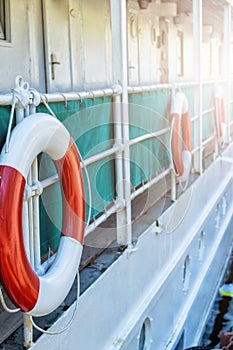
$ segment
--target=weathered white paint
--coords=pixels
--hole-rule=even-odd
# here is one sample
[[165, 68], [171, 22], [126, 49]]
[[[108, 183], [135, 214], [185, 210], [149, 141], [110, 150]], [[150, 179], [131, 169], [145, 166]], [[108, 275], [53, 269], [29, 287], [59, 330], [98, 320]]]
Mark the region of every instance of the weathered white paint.
[[45, 88], [44, 67], [42, 30], [41, 2], [36, 0], [21, 1], [13, 0], [9, 2], [10, 4], [10, 22], [11, 34], [9, 43], [0, 40], [0, 55], [1, 79], [0, 92], [5, 92], [10, 91], [15, 84], [15, 77], [20, 74], [35, 88], [43, 92]]
[[[140, 330], [144, 321], [149, 329], [148, 349], [169, 350], [174, 349], [184, 331], [184, 348], [197, 345], [208, 315], [216, 289], [220, 282], [227, 258], [230, 254], [232, 239], [232, 224], [233, 204], [232, 164], [218, 160], [179, 199], [159, 219], [160, 231], [155, 224], [150, 225], [138, 240], [136, 247], [127, 249], [124, 253], [80, 298], [78, 314], [71, 327], [65, 334], [54, 337], [43, 335], [31, 349], [40, 349], [44, 347], [51, 349], [70, 349], [79, 348], [83, 350], [95, 349], [100, 350], [134, 350], [138, 348]], [[54, 330], [61, 328], [66, 324], [72, 315], [73, 306], [50, 328]], [[229, 149], [227, 156], [232, 158], [233, 150]], [[211, 181], [214, 175], [215, 181]]]
[[[110, 11], [109, 1], [105, 0], [76, 1], [72, 0], [61, 1], [47, 0], [44, 4], [45, 32], [46, 46], [46, 61], [47, 83], [49, 92], [60, 91], [70, 91], [82, 88], [88, 89], [97, 87], [109, 86], [112, 81], [112, 49]], [[53, 54], [55, 63], [54, 68], [54, 79], [52, 79], [52, 65], [51, 54]]]

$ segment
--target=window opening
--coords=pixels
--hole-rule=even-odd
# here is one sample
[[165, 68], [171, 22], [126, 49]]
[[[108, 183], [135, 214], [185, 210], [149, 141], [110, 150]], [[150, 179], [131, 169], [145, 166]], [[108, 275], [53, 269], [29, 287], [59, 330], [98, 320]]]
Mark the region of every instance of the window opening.
[[179, 76], [183, 76], [184, 73], [183, 68], [183, 32], [178, 30], [176, 39], [177, 53], [177, 75]]
[[150, 350], [151, 346], [151, 322], [149, 318], [146, 318], [141, 328], [139, 337], [138, 350]]
[[10, 0], [0, 0], [0, 42], [9, 42], [10, 40]]
[[0, 0], [0, 39], [2, 40], [6, 40], [6, 10], [5, 12], [6, 8], [5, 0]]
[[183, 333], [182, 333], [178, 342], [175, 348], [175, 350], [183, 350], [184, 348], [184, 330]]

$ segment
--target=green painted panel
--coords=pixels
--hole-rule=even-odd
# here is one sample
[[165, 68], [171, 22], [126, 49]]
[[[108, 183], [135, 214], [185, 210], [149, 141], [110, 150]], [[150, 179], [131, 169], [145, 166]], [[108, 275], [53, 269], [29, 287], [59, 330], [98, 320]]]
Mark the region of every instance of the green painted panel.
[[[1, 150], [6, 140], [6, 138], [8, 127], [9, 119], [11, 108], [11, 106], [0, 106], [0, 150]], [[15, 122], [14, 120], [12, 128], [13, 127], [15, 126]]]
[[186, 88], [182, 88], [182, 92], [186, 95], [187, 99], [188, 99], [189, 109], [190, 116], [194, 116], [195, 114], [195, 87], [184, 87]]
[[[83, 160], [112, 147], [113, 143], [112, 107], [111, 98], [97, 98], [95, 99], [84, 99], [81, 104], [79, 101], [72, 101], [65, 103], [51, 103], [50, 106], [57, 117], [66, 127], [75, 141]], [[107, 207], [113, 200], [115, 196], [114, 160], [109, 157], [96, 162], [88, 166], [87, 169], [91, 185], [91, 218], [95, 217]], [[45, 253], [44, 249], [49, 245], [56, 245], [61, 227], [62, 207], [60, 189], [59, 183], [46, 190], [41, 197], [41, 203], [40, 207], [41, 213], [41, 226], [43, 227], [42, 244], [42, 251]], [[86, 218], [87, 220], [90, 208], [90, 199], [85, 171], [83, 171], [86, 199]], [[43, 178], [52, 174], [55, 170], [52, 162], [47, 159], [46, 163], [43, 167]], [[48, 113], [47, 109], [43, 106], [39, 106], [38, 111]]]
[[[214, 110], [203, 115], [202, 120], [202, 127], [203, 131], [202, 136], [203, 140], [207, 139], [209, 137], [214, 134], [215, 130]], [[203, 112], [209, 110], [214, 109], [214, 88], [213, 84], [208, 84], [203, 86], [203, 97], [202, 101], [203, 105]]]
[[158, 139], [151, 140], [146, 140], [135, 145], [131, 146], [130, 152], [130, 156], [131, 186], [136, 187], [150, 179], [154, 175], [160, 173], [164, 168], [168, 166], [170, 162], [169, 155], [169, 151], [165, 143]]
[[[65, 103], [51, 103], [50, 106], [58, 118], [68, 129], [84, 159], [110, 148], [114, 144], [111, 98], [84, 99], [81, 104], [78, 100]], [[154, 132], [169, 127], [171, 91], [167, 90], [130, 94], [129, 99], [129, 136], [131, 140], [140, 136]], [[130, 147], [131, 162], [130, 166], [132, 187], [137, 187], [168, 166], [170, 162], [169, 145], [169, 131], [166, 135], [145, 140], [136, 145]], [[61, 227], [62, 209], [60, 185], [57, 183], [45, 189], [41, 197], [40, 204], [41, 246], [43, 255], [49, 247], [54, 248], [58, 243]], [[108, 206], [116, 196], [115, 189], [115, 161], [111, 156], [87, 166], [90, 179], [92, 191], [91, 218], [94, 218]], [[54, 165], [49, 156], [41, 155], [39, 159], [39, 176], [40, 180], [56, 173]], [[0, 107], [0, 146], [2, 147], [5, 141], [11, 107]], [[213, 113], [208, 113], [203, 118], [203, 138], [208, 137], [214, 130], [214, 118]], [[203, 101], [203, 108], [209, 108], [213, 106], [211, 85], [204, 88]], [[194, 88], [183, 88], [189, 102], [190, 116], [194, 115]], [[87, 183], [84, 172], [85, 189], [87, 202], [86, 207], [88, 213], [90, 204]], [[37, 111], [48, 113], [46, 106], [40, 105]], [[192, 126], [192, 134], [194, 133]]]
[[[146, 92], [129, 95], [129, 108], [130, 140], [140, 136], [150, 134], [169, 127], [170, 111], [170, 101], [171, 91], [167, 90]], [[165, 135], [154, 138], [155, 137], [150, 138], [130, 147], [130, 155], [131, 163], [130, 167], [131, 175], [131, 186], [136, 187], [149, 179], [156, 174], [160, 173], [163, 169], [167, 168], [170, 162], [169, 145], [169, 131]]]
[[[81, 103], [78, 101], [70, 101], [66, 103], [53, 103], [49, 104], [59, 120], [65, 125], [73, 138], [83, 158], [87, 158], [112, 147], [113, 140], [112, 106], [110, 96], [105, 98], [85, 99]], [[58, 183], [46, 188], [40, 198], [40, 216], [41, 238], [41, 245], [42, 255], [47, 252], [48, 247], [54, 248], [57, 244], [60, 236], [62, 215], [62, 206], [60, 185]], [[91, 218], [93, 218], [105, 209], [108, 204], [112, 202], [115, 196], [114, 160], [110, 157], [87, 166], [92, 189], [92, 199]], [[39, 179], [41, 180], [55, 174], [56, 170], [54, 164], [47, 155], [43, 154], [39, 156]], [[5, 142], [11, 107], [0, 107], [0, 143], [1, 149]], [[87, 181], [85, 178], [85, 173], [83, 170], [87, 203], [86, 206], [86, 217], [88, 217], [89, 207], [89, 201]], [[49, 113], [48, 109], [43, 105], [39, 105], [37, 112]]]

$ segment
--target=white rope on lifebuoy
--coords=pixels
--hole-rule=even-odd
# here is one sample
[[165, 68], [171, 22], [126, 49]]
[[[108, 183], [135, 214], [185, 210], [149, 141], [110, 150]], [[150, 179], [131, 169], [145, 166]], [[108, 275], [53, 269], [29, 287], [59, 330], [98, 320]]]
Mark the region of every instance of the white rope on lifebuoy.
[[171, 112], [171, 123], [170, 144], [170, 148], [173, 170], [175, 174], [178, 178], [180, 182], [185, 181], [187, 182], [189, 175], [191, 167], [191, 151], [192, 147], [190, 118], [188, 106], [188, 101], [184, 93], [178, 91], [173, 97], [172, 101]]
[[[84, 237], [85, 215], [84, 189], [79, 157], [76, 147], [67, 130], [57, 119], [42, 113], [36, 113], [26, 118], [14, 128], [11, 135], [8, 154], [3, 146], [0, 158], [0, 228], [1, 232], [0, 239], [0, 279], [6, 292], [13, 303], [23, 311], [32, 316], [40, 316], [48, 314], [58, 307], [67, 295], [72, 285], [79, 267]], [[22, 226], [22, 207], [24, 190], [28, 173], [34, 159], [40, 152], [46, 152], [52, 159], [57, 169], [62, 192], [63, 212], [62, 232], [58, 249], [54, 263], [44, 276], [39, 276], [34, 272], [29, 263], [24, 248]]]

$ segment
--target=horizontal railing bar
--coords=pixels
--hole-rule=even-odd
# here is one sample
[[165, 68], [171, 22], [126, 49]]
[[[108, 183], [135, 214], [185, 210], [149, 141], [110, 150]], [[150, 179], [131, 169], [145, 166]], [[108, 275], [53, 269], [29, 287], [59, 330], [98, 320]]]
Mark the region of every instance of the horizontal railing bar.
[[[106, 158], [106, 157], [116, 153], [121, 150], [121, 146], [114, 146], [112, 148], [100, 153], [86, 159], [82, 162], [81, 163], [81, 167], [87, 166], [99, 160]], [[57, 174], [54, 175], [49, 177], [41, 181], [41, 186], [42, 184], [43, 189], [57, 182], [59, 179]]]
[[82, 164], [81, 163], [82, 168], [83, 166], [87, 166], [99, 160], [103, 159], [120, 151], [121, 147], [122, 146], [115, 146], [107, 150], [97, 154], [88, 158], [83, 161], [84, 165]]
[[0, 95], [0, 105], [4, 106], [9, 105], [11, 105], [13, 100], [13, 94], [2, 94], [4, 95]]
[[128, 87], [128, 92], [129, 94], [138, 93], [155, 91], [160, 90], [171, 90], [174, 88], [182, 88], [189, 87], [198, 86], [198, 83], [194, 82], [182, 82], [184, 83], [166, 84], [155, 84], [146, 86], [142, 86]]
[[131, 146], [138, 143], [142, 142], [142, 141], [157, 137], [161, 136], [165, 134], [170, 131], [170, 127], [166, 127], [168, 128], [161, 129], [160, 131], [155, 132], [151, 132], [148, 134], [143, 135], [136, 138], [132, 139], [129, 141], [129, 145]]
[[157, 176], [143, 185], [138, 189], [132, 192], [131, 196], [131, 200], [132, 200], [142, 193], [146, 190], [148, 189], [157, 183], [170, 173], [171, 169], [170, 166], [169, 168], [165, 170]]
[[[117, 202], [114, 202], [108, 209], [104, 211], [104, 214], [99, 217], [91, 224], [86, 228], [85, 232], [85, 236], [87, 235], [94, 230], [98, 226], [102, 223], [110, 216], [116, 212], [116, 211], [122, 207], [122, 203], [117, 204]], [[136, 191], [132, 192], [131, 197], [131, 201], [135, 198], [145, 190], [148, 189], [164, 178], [164, 177], [170, 173], [171, 169], [169, 168], [157, 176], [153, 179], [149, 181]]]
[[215, 139], [215, 135], [211, 135], [211, 136], [206, 139], [207, 140], [202, 141], [202, 145], [205, 145], [209, 143], [210, 142]]
[[191, 154], [194, 154], [200, 150], [200, 147], [198, 146], [194, 148], [193, 148], [191, 152]]
[[103, 223], [109, 217], [113, 214], [116, 213], [117, 210], [123, 206], [121, 204], [117, 204], [117, 202], [113, 203], [112, 203], [109, 208], [105, 210], [103, 214], [101, 215], [90, 224], [89, 225], [85, 230], [85, 236], [86, 236], [90, 233], [96, 229], [96, 227]]
[[[85, 91], [57, 93], [42, 93], [41, 96], [45, 98], [47, 102], [57, 102], [77, 100], [88, 99], [108, 96], [119, 95], [123, 92], [121, 86], [117, 85], [110, 88], [101, 89], [90, 91]], [[130, 94], [142, 92], [147, 92], [159, 90], [170, 90], [179, 88], [192, 87], [199, 86], [199, 83], [195, 82], [179, 82], [181, 83], [165, 84], [154, 84], [146, 86], [142, 86], [128, 87], [128, 93]], [[12, 101], [13, 93], [9, 93], [7, 94], [0, 94], [0, 105], [11, 105]], [[232, 81], [226, 80], [220, 80], [218, 81], [212, 80], [208, 81], [203, 81], [201, 85], [215, 84], [231, 82]]]
[[49, 177], [45, 179], [40, 181], [40, 183], [43, 189], [44, 189], [52, 185], [58, 181], [59, 179], [58, 174], [54, 174], [54, 175]]
[[199, 120], [199, 115], [196, 115], [191, 118], [190, 119], [191, 123], [192, 123], [197, 120]]
[[[146, 86], [140, 86], [128, 87], [128, 93], [131, 94], [136, 93], [149, 92], [159, 90], [169, 90], [182, 88], [199, 86], [201, 84], [197, 82], [181, 82], [179, 83], [157, 84], [154, 84]], [[203, 81], [200, 83], [203, 85], [209, 85], [213, 84], [213, 85], [225, 83], [230, 82], [229, 80], [224, 79], [216, 81], [217, 80], [213, 80]]]
[[211, 109], [204, 110], [202, 113], [202, 115], [205, 115], [213, 112], [214, 110], [214, 108], [209, 108]]
[[[215, 139], [215, 135], [213, 135], [211, 136], [205, 140], [203, 141], [202, 142], [202, 146], [204, 146], [208, 143]], [[200, 150], [200, 147], [198, 146], [196, 147], [193, 149], [192, 149], [191, 153], [193, 154]]]
[[[65, 102], [77, 100], [81, 101], [83, 99], [94, 99], [100, 97], [110, 97], [114, 95], [119, 95], [123, 92], [121, 86], [116, 85], [116, 87], [111, 88], [107, 88], [99, 90], [87, 91], [75, 92], [53, 93], [44, 93], [40, 94], [42, 103], [44, 98], [45, 99], [47, 103], [56, 102]], [[0, 105], [12, 105], [13, 93], [7, 93], [9, 94], [4, 94], [0, 95]], [[33, 98], [33, 95], [31, 95], [31, 98]]]
[[49, 102], [60, 102], [64, 101], [64, 102], [68, 101], [72, 101], [76, 100], [80, 101], [83, 99], [94, 99], [100, 97], [110, 97], [116, 94], [120, 94], [121, 92], [122, 91], [117, 91], [111, 88], [105, 88], [107, 89], [89, 91], [85, 92], [85, 91], [78, 92], [60, 93], [52, 93], [44, 94], [41, 96], [45, 97], [46, 101]]

